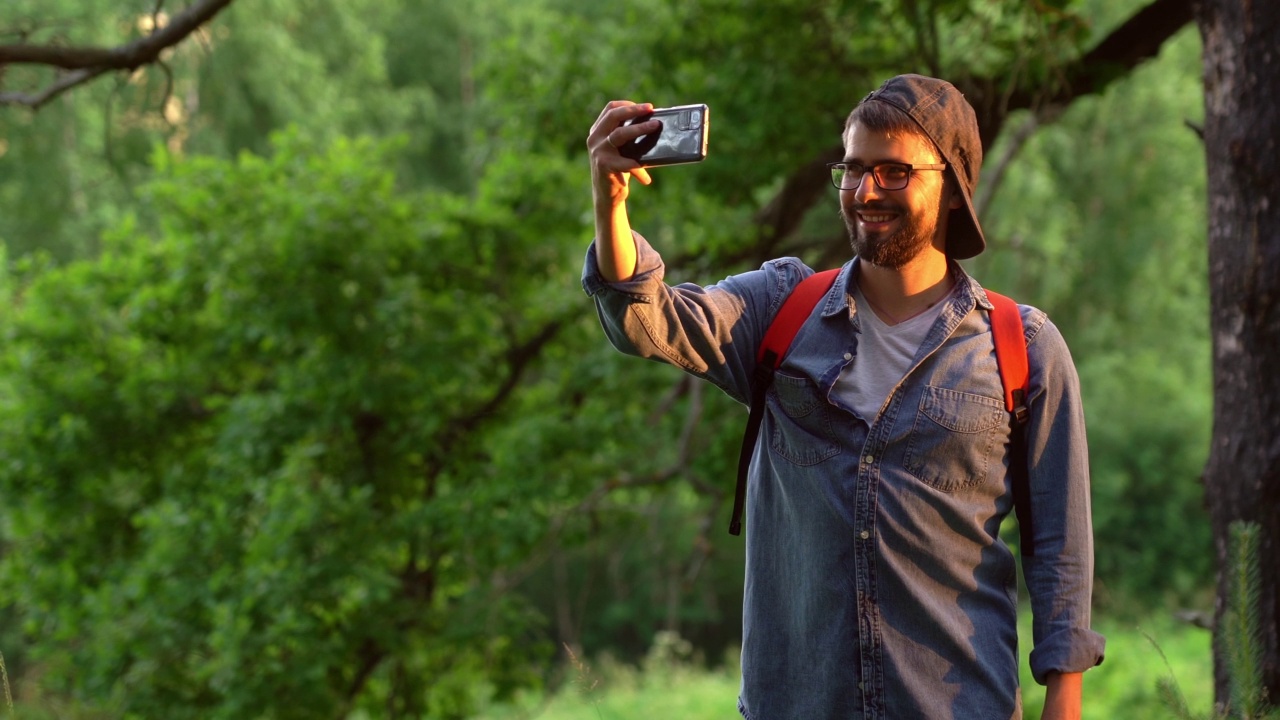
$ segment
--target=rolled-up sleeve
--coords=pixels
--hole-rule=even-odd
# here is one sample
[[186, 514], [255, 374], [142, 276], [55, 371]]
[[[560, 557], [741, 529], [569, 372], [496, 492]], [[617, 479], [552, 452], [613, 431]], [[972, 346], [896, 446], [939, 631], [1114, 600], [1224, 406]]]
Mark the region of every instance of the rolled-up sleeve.
[[1034, 679], [1042, 685], [1052, 672], [1082, 672], [1103, 662], [1105, 639], [1090, 628], [1093, 578], [1093, 550], [1088, 453], [1078, 376], [1063, 337], [1052, 323], [1044, 319], [1027, 344], [1031, 369], [1027, 444], [1035, 549], [1033, 556], [1023, 556], [1024, 572], [1032, 604], [1034, 646], [1029, 658]]
[[801, 280], [813, 272], [795, 257], [766, 262], [760, 269], [731, 276], [715, 284], [704, 287], [689, 283], [670, 286], [665, 283], [665, 267], [659, 253], [638, 233], [633, 233], [638, 251], [634, 276], [624, 282], [610, 283], [599, 274], [594, 242], [587, 251], [582, 277], [583, 290], [594, 299], [602, 326], [611, 344], [624, 353], [673, 364], [698, 377], [705, 378], [742, 403], [748, 403], [751, 376], [754, 369], [755, 350], [782, 301]]

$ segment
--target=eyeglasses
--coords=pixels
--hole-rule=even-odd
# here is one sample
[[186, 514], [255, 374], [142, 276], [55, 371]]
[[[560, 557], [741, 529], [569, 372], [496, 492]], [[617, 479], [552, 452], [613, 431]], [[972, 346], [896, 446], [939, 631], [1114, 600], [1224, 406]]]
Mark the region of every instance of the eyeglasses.
[[858, 190], [866, 173], [870, 171], [878, 188], [887, 191], [901, 190], [907, 186], [913, 171], [941, 171], [947, 168], [947, 164], [925, 164], [883, 163], [872, 166], [866, 166], [856, 163], [837, 162], [828, 164], [833, 185], [839, 190]]

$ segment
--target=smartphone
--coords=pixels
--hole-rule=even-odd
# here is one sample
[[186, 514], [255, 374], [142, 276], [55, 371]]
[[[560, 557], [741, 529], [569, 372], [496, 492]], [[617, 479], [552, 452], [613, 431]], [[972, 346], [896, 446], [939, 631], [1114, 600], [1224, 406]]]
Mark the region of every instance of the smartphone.
[[662, 123], [660, 129], [619, 147], [620, 154], [637, 161], [644, 167], [652, 167], [699, 162], [705, 159], [707, 154], [709, 127], [709, 107], [705, 104], [691, 104], [664, 108], [656, 108], [650, 113], [637, 117], [626, 124], [630, 125], [656, 119]]

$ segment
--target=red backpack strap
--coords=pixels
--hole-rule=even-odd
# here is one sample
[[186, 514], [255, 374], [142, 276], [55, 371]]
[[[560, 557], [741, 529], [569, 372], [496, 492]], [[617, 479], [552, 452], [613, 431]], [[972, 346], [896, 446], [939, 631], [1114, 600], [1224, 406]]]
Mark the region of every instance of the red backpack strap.
[[774, 369], [779, 367], [796, 335], [820, 300], [832, 286], [841, 268], [835, 268], [809, 276], [796, 286], [786, 300], [766, 332], [757, 355], [757, 363], [767, 365]]
[[1025, 404], [1027, 391], [1029, 387], [1029, 370], [1024, 331], [1020, 312], [1016, 303], [1006, 296], [987, 290], [987, 295], [994, 307], [991, 313], [992, 330], [996, 356], [1005, 396], [1006, 407], [1019, 423], [1025, 422], [1027, 413]]
[[1025, 425], [1029, 412], [1026, 405], [1029, 388], [1029, 364], [1024, 331], [1019, 308], [1013, 300], [987, 289], [987, 296], [992, 303], [991, 320], [994, 348], [1005, 397], [1006, 407], [1013, 419], [1010, 459], [1010, 470], [1014, 503], [1020, 529], [1020, 552], [1024, 558], [1034, 556], [1034, 528], [1031, 507], [1031, 492], [1026, 451]]
[[810, 275], [792, 290], [767, 330], [757, 353], [757, 363], [753, 378], [749, 417], [740, 452], [737, 481], [729, 531], [733, 535], [740, 535], [749, 465], [763, 418], [766, 392], [772, 381], [774, 371], [780, 366], [795, 337], [818, 303], [833, 285], [841, 268], [837, 268]]

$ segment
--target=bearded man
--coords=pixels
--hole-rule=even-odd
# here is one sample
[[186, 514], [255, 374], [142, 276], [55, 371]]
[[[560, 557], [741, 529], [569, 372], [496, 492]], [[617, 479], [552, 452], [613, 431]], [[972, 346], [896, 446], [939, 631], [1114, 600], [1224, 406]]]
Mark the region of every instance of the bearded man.
[[[854, 108], [843, 131], [844, 160], [830, 166], [854, 253], [805, 322], [768, 389], [764, 419], [749, 471], [740, 714], [750, 720], [1020, 718], [1015, 559], [998, 530], [1013, 507], [1012, 434], [993, 345], [988, 294], [956, 263], [984, 251], [985, 241], [972, 201], [983, 154], [973, 109], [954, 85], [938, 79], [905, 74], [887, 81]], [[658, 129], [656, 121], [627, 124], [653, 107], [616, 100], [605, 107], [588, 134], [597, 236], [588, 252], [583, 277], [610, 341], [623, 352], [676, 365], [748, 404], [758, 347], [784, 300], [813, 271], [796, 258], [782, 258], [709, 286], [665, 285], [662, 258], [630, 225], [625, 207], [632, 179], [648, 185], [649, 173], [616, 149]], [[1093, 558], [1087, 447], [1077, 374], [1062, 335], [1040, 310], [1020, 305], [1030, 371], [1024, 453], [1034, 522], [1034, 557], [1022, 557], [1033, 615], [1032, 675], [1047, 688], [1043, 719], [1080, 718], [1082, 672], [1103, 660], [1104, 639], [1090, 629]]]

